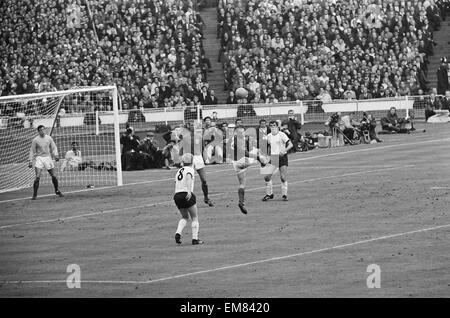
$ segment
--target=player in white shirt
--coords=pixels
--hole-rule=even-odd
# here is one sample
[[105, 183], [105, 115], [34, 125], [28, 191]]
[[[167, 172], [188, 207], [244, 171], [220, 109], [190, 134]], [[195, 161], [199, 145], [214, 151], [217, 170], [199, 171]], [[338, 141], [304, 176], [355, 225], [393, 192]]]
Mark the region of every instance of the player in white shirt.
[[282, 193], [282, 199], [287, 202], [287, 195], [288, 185], [287, 181], [288, 151], [294, 146], [287, 135], [279, 130], [278, 122], [272, 120], [269, 125], [271, 132], [267, 137], [267, 141], [270, 148], [270, 155], [271, 159], [270, 163], [261, 169], [261, 173], [265, 175], [266, 189], [266, 194], [262, 200], [266, 201], [273, 198], [272, 176], [279, 168], [280, 174]]
[[[184, 153], [191, 152], [192, 150], [193, 156], [193, 167], [198, 174], [201, 180], [201, 185], [204, 196], [204, 202], [210, 206], [214, 206], [214, 203], [209, 199], [208, 190], [208, 186], [206, 177], [205, 164], [202, 154], [203, 130], [201, 124], [195, 126], [193, 134], [188, 130], [184, 128], [179, 131], [175, 133], [175, 138], [177, 142], [181, 139], [189, 139], [189, 142], [184, 143], [183, 150]], [[189, 147], [185, 146], [186, 144], [192, 146], [190, 147], [194, 149], [184, 149]]]
[[39, 134], [38, 136], [33, 139], [30, 149], [29, 160], [29, 168], [35, 167], [35, 171], [36, 177], [33, 184], [33, 195], [32, 200], [36, 200], [41, 176], [43, 170], [46, 169], [51, 176], [55, 191], [55, 194], [63, 198], [63, 195], [59, 189], [58, 184], [58, 180], [55, 174], [54, 169], [55, 168], [52, 157], [54, 157], [55, 161], [59, 161], [58, 151], [56, 145], [51, 136], [47, 135], [45, 131], [45, 127], [43, 125], [39, 125], [37, 129]]
[[204, 242], [198, 238], [199, 226], [198, 215], [196, 201], [196, 197], [193, 192], [194, 186], [194, 178], [195, 172], [193, 166], [193, 154], [187, 153], [182, 156], [181, 160], [183, 167], [178, 170], [175, 176], [175, 191], [174, 200], [176, 205], [180, 212], [182, 217], [179, 222], [175, 235], [175, 240], [177, 244], [181, 244], [181, 235], [190, 217], [192, 221], [191, 225], [192, 233], [192, 244], [194, 245], [203, 244]]
[[81, 152], [78, 148], [78, 142], [75, 141], [71, 143], [72, 149], [66, 152], [64, 161], [62, 163], [61, 167], [61, 171], [65, 171], [66, 169], [67, 168], [71, 170], [85, 170], [88, 166], [92, 166], [92, 162], [83, 162]]

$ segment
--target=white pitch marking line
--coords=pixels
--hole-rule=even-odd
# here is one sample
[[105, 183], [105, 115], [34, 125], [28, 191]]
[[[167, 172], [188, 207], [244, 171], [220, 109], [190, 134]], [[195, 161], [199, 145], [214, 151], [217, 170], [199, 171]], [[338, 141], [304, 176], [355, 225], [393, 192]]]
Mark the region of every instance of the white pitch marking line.
[[[89, 280], [81, 281], [81, 283], [102, 284], [149, 284], [182, 278], [198, 275], [233, 269], [265, 263], [282, 260], [329, 251], [374, 242], [403, 236], [437, 230], [450, 227], [450, 224], [443, 225], [393, 234], [378, 237], [349, 243], [299, 253], [291, 254], [283, 256], [268, 258], [256, 261], [249, 262], [226, 266], [205, 270], [171, 276], [161, 278], [153, 280], [139, 281], [134, 281], [130, 280], [126, 281], [102, 280]], [[0, 281], [0, 284], [37, 284], [42, 283], [46, 284], [57, 283], [66, 283], [65, 280], [39, 280], [31, 281], [21, 280], [17, 281]]]
[[348, 151], [332, 153], [330, 154], [315, 156], [311, 157], [301, 158], [290, 160], [290, 162], [302, 161], [305, 160], [322, 158], [336, 156], [344, 154], [348, 154], [360, 152], [366, 152], [380, 150], [403, 146], [414, 145], [426, 143], [439, 142], [446, 141], [450, 141], [450, 138], [447, 138], [443, 139], [438, 139], [432, 140], [422, 141], [411, 143], [396, 144], [383, 146], [360, 149]]
[[[407, 143], [374, 147], [334, 153], [301, 158], [293, 159], [288, 160], [292, 162], [302, 161], [314, 159], [325, 158], [333, 156], [345, 155], [359, 152], [376, 151], [396, 147], [414, 145], [425, 143], [448, 141], [450, 140], [450, 138], [443, 139], [436, 139], [432, 140], [420, 141], [412, 143]], [[131, 183], [125, 184], [119, 188], [122, 188], [128, 186], [147, 184], [156, 182], [169, 181], [173, 178], [167, 178], [165, 179], [153, 180]], [[70, 191], [66, 192], [66, 194], [77, 193], [89, 191], [94, 191], [110, 189], [120, 187], [114, 186], [108, 186], [99, 188]], [[6, 203], [25, 200], [30, 200], [29, 196], [20, 198], [5, 200], [0, 201], [0, 203]], [[233, 169], [222, 169], [224, 170], [208, 171], [208, 174], [210, 174], [229, 171], [233, 171]], [[54, 196], [54, 194], [48, 194], [44, 195], [39, 196], [42, 197], [47, 197]]]
[[[124, 185], [120, 187], [118, 186], [110, 186], [88, 189], [76, 190], [65, 192], [63, 193], [66, 194], [72, 194], [76, 193], [89, 192], [101, 190], [105, 190], [114, 188], [119, 189], [129, 186], [156, 183], [167, 181], [171, 181], [173, 180], [172, 176], [171, 178], [167, 178], [163, 179], [153, 180], [137, 182], [124, 184]], [[18, 198], [0, 201], [0, 205], [2, 203], [6, 203], [25, 200], [30, 200], [30, 197], [21, 197], [23, 198]], [[208, 174], [212, 174], [229, 171], [235, 171], [232, 169], [224, 169], [220, 170], [208, 171]], [[54, 194], [46, 194], [38, 196], [41, 198], [46, 197], [51, 197], [56, 195]]]
[[[93, 216], [99, 215], [108, 214], [130, 210], [138, 209], [160, 205], [165, 204], [170, 204], [174, 202], [170, 200], [171, 201], [166, 201], [137, 206], [122, 208], [108, 210], [77, 215], [68, 217], [55, 218], [53, 219], [36, 221], [24, 223], [13, 224], [0, 226], [0, 230], [23, 226], [39, 224], [57, 222], [88, 217]], [[414, 167], [414, 165], [405, 165], [403, 166], [395, 167], [364, 171], [355, 172], [338, 175], [301, 180], [290, 182], [291, 185], [294, 184], [311, 182], [329, 179], [338, 178], [356, 175], [394, 170]], [[247, 189], [247, 191], [253, 191], [263, 189], [265, 189], [265, 185], [261, 187]], [[223, 192], [221, 193], [213, 194], [209, 197], [220, 196], [231, 192]], [[282, 184], [277, 184], [273, 186], [279, 186]]]
[[429, 189], [434, 190], [445, 190], [450, 189], [450, 187], [432, 187]]

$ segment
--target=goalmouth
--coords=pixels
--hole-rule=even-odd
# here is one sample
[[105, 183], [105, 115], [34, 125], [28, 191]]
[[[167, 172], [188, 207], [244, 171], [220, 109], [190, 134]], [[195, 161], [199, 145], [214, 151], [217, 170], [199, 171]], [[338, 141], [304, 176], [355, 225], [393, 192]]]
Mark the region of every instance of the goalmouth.
[[[34, 137], [38, 135], [37, 129], [38, 125], [45, 125], [46, 133], [54, 138], [59, 154], [60, 161], [55, 163], [55, 168], [61, 187], [82, 188], [102, 186], [123, 185], [122, 174], [119, 122], [118, 95], [116, 86], [105, 86], [103, 87], [93, 87], [51, 92], [0, 97], [0, 193], [12, 191], [31, 187], [35, 176], [34, 168], [28, 168], [28, 161], [31, 144]], [[101, 123], [99, 113], [113, 114], [113, 123]], [[47, 173], [42, 173], [41, 184], [52, 184]], [[83, 118], [83, 123], [73, 122], [74, 114], [79, 118]]]

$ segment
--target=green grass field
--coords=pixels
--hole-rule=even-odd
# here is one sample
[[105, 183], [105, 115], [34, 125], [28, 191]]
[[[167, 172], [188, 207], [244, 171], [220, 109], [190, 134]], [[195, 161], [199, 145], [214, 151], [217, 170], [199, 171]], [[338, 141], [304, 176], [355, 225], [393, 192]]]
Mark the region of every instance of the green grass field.
[[[211, 208], [203, 204], [200, 183], [196, 177], [195, 192], [199, 200], [200, 236], [206, 243], [201, 246], [190, 246], [190, 225], [186, 227], [182, 246], [177, 246], [172, 238], [180, 215], [172, 201], [175, 171], [151, 170], [124, 173], [125, 186], [76, 192], [61, 185], [67, 196], [59, 198], [51, 194], [51, 189], [43, 187], [37, 201], [29, 201], [30, 189], [0, 194], [0, 297], [42, 297], [298, 297], [450, 297], [450, 150], [449, 125], [427, 125], [427, 132], [407, 135], [384, 135], [382, 144], [349, 146], [294, 154], [289, 157], [289, 202], [281, 201], [278, 173], [274, 178], [275, 200], [263, 203], [264, 184], [258, 168], [249, 169], [246, 196], [249, 215], [241, 214], [237, 206], [237, 179], [230, 165], [207, 166], [209, 189], [216, 206]], [[78, 264], [81, 269], [81, 289], [69, 289], [66, 285], [68, 264]], [[367, 266], [377, 264], [381, 269], [381, 289], [369, 289], [366, 284]]]

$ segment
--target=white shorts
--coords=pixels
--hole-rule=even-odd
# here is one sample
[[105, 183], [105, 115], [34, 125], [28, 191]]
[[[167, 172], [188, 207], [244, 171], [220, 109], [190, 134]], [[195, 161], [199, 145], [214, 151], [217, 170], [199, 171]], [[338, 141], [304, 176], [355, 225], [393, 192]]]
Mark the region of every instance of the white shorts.
[[260, 174], [265, 175], [272, 175], [276, 173], [279, 169], [278, 167], [270, 163], [269, 163], [263, 167], [260, 168]]
[[257, 159], [255, 158], [258, 153], [258, 150], [256, 149], [253, 150], [249, 153], [255, 157], [244, 157], [236, 161], [233, 161], [233, 167], [236, 172], [239, 173], [244, 171], [250, 166], [256, 162], [257, 162]]
[[50, 170], [55, 168], [53, 161], [51, 157], [47, 157], [37, 156], [35, 160], [35, 167], [39, 169], [43, 169]]
[[200, 155], [194, 155], [193, 158], [193, 167], [196, 171], [204, 168], [205, 166], [205, 164], [202, 156]]
[[246, 169], [254, 163], [255, 163], [256, 159], [252, 158], [244, 157], [237, 161], [233, 161], [233, 167], [236, 172], [239, 173], [246, 171]]

